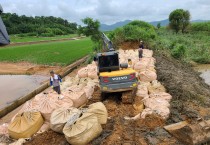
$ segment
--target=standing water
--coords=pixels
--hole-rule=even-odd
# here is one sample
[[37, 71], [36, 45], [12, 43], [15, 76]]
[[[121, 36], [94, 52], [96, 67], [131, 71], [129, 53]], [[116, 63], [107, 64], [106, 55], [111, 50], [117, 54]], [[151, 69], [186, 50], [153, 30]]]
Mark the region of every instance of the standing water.
[[195, 70], [201, 73], [200, 77], [202, 77], [209, 86], [210, 84], [210, 64], [206, 64], [204, 65], [199, 65], [193, 69], [195, 69]]
[[0, 75], [0, 109], [1, 109], [12, 103], [12, 102], [25, 95], [34, 90], [41, 85], [42, 82], [47, 80], [49, 78], [45, 76], [31, 75]]

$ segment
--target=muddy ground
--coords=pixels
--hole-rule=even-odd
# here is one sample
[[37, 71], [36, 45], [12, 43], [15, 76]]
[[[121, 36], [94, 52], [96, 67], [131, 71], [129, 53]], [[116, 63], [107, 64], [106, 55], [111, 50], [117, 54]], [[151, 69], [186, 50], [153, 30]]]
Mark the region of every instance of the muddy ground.
[[57, 72], [61, 72], [63, 68], [64, 67], [56, 66], [40, 65], [30, 63], [26, 62], [11, 63], [9, 62], [0, 62], [0, 75], [5, 75], [9, 74], [18, 75], [28, 74], [45, 75], [49, 75], [50, 70], [53, 70]]
[[[187, 65], [183, 64], [178, 61], [168, 57], [155, 52], [155, 57], [157, 61], [156, 68], [158, 76], [158, 80], [165, 86], [167, 90], [173, 97], [171, 103], [171, 113], [169, 119], [163, 120], [158, 116], [154, 115], [148, 116], [144, 120], [142, 119], [135, 121], [124, 120], [124, 116], [133, 116], [137, 115], [139, 111], [135, 110], [133, 106], [128, 104], [121, 104], [121, 95], [117, 93], [115, 94], [110, 94], [107, 99], [103, 101], [108, 111], [109, 118], [107, 124], [103, 126], [103, 131], [101, 135], [90, 143], [90, 145], [144, 145], [148, 144], [155, 145], [173, 145], [182, 144], [167, 132], [163, 128], [163, 126], [169, 124], [177, 122], [184, 120], [192, 120], [198, 117], [202, 117], [206, 119], [210, 119], [210, 87], [204, 83], [204, 81], [198, 76], [200, 75]], [[52, 131], [48, 131], [33, 137], [31, 141], [26, 143], [28, 145], [37, 145], [35, 144], [44, 145], [68, 145], [65, 139], [64, 135], [59, 134]], [[96, 88], [93, 99], [87, 103], [90, 104], [97, 100], [100, 91]], [[136, 103], [140, 100], [135, 100]]]
[[198, 117], [201, 117], [205, 119], [210, 119], [210, 87], [206, 84], [205, 83], [203, 79], [199, 77], [199, 73], [194, 71], [191, 67], [186, 64], [183, 64], [176, 60], [156, 53], [155, 57], [157, 61], [156, 70], [157, 70], [158, 80], [165, 86], [167, 90], [173, 97], [173, 98], [170, 104], [171, 104], [171, 112], [170, 117], [167, 121], [167, 124], [177, 122], [188, 119], [194, 119]]

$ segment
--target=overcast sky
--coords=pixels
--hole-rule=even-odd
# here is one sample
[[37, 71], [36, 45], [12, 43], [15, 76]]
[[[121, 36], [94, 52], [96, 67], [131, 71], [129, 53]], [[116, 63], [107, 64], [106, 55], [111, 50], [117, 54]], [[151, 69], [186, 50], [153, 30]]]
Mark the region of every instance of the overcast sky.
[[46, 0], [0, 0], [0, 4], [3, 6], [4, 12], [17, 13], [18, 15], [37, 16], [50, 16], [61, 17], [66, 19], [72, 22], [76, 22], [80, 24], [82, 19], [88, 16], [89, 17], [100, 20], [101, 23], [110, 24], [120, 21], [127, 20], [132, 20], [137, 19], [146, 21], [150, 22], [151, 21], [156, 21], [160, 20], [167, 19], [171, 11], [178, 8], [182, 8], [190, 11], [192, 20], [200, 19], [205, 20], [210, 20], [210, 0], [106, 0]]

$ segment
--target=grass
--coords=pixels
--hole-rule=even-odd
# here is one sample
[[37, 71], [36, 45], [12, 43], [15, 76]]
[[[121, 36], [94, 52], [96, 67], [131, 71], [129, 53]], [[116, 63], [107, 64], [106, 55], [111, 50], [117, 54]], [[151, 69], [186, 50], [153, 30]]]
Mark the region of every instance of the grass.
[[57, 39], [70, 38], [76, 37], [79, 35], [75, 34], [71, 34], [69, 35], [62, 35], [54, 37], [43, 37], [29, 36], [21, 37], [17, 35], [10, 35], [10, 39], [11, 43], [24, 42], [28, 42], [46, 40], [52, 40], [56, 39], [57, 41]]
[[0, 51], [0, 61], [12, 62], [16, 62], [25, 61], [38, 64], [56, 65], [60, 65], [62, 66], [67, 65], [92, 52], [92, 46], [93, 46], [92, 42], [89, 38], [85, 38], [85, 39], [70, 41], [57, 42], [53, 42], [38, 44], [31, 45], [17, 46], [1, 48]]
[[207, 64], [210, 63], [210, 37], [209, 32], [192, 32], [185, 34], [180, 34], [182, 33], [175, 34], [174, 32], [167, 30], [164, 28], [162, 29], [157, 31], [158, 35], [158, 39], [156, 41], [152, 42], [152, 47], [156, 49], [161, 50], [161, 49], [169, 51], [171, 54], [173, 56], [178, 59], [182, 59], [185, 62], [189, 62], [193, 61], [199, 63]]

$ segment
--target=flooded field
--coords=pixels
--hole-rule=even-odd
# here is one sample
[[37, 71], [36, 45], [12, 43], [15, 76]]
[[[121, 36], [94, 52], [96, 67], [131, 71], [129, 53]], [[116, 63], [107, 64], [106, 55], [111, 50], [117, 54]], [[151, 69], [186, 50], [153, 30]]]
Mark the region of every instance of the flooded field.
[[201, 73], [200, 77], [202, 77], [209, 86], [210, 84], [210, 64], [205, 64], [207, 65], [200, 65], [194, 68], [196, 70]]
[[31, 91], [35, 89], [39, 86], [50, 77], [45, 76], [33, 75], [0, 75], [0, 109], [3, 108], [11, 103], [15, 100], [25, 95]]

